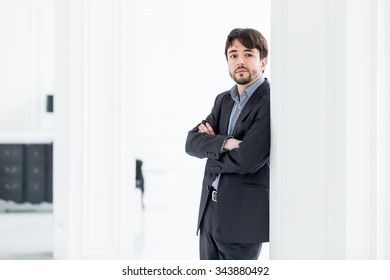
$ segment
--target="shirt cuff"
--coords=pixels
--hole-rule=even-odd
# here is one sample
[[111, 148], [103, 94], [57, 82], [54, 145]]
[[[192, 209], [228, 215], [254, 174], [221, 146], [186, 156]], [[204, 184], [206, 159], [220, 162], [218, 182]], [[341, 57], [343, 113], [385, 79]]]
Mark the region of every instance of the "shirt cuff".
[[233, 136], [227, 136], [229, 137], [225, 138], [224, 142], [223, 142], [220, 150], [220, 154], [223, 154], [221, 153], [226, 152], [226, 150], [224, 150], [224, 146], [227, 140], [231, 138], [233, 138]]

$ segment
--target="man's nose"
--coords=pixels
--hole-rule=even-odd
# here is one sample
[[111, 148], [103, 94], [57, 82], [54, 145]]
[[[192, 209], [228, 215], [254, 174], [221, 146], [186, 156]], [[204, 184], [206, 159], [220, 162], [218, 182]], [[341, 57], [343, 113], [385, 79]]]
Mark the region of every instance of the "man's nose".
[[240, 65], [244, 64], [244, 61], [242, 57], [239, 57], [237, 61], [237, 64]]

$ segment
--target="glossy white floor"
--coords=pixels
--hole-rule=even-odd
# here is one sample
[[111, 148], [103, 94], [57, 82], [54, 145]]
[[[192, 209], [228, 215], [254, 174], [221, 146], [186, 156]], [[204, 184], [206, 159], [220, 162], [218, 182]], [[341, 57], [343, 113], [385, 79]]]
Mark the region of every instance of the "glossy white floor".
[[[171, 183], [175, 181], [173, 175], [168, 172], [151, 172], [145, 176], [145, 210], [140, 212], [136, 237], [136, 248], [135, 259], [150, 259], [171, 260], [180, 259], [185, 260], [198, 259], [198, 239], [195, 233], [199, 196], [199, 186], [184, 186]], [[0, 201], [0, 259], [53, 259], [53, 217], [48, 204], [44, 204], [37, 207], [29, 205], [18, 205], [8, 202]], [[264, 244], [260, 259], [268, 259], [268, 243]], [[6, 208], [14, 210], [9, 212], [4, 212]]]

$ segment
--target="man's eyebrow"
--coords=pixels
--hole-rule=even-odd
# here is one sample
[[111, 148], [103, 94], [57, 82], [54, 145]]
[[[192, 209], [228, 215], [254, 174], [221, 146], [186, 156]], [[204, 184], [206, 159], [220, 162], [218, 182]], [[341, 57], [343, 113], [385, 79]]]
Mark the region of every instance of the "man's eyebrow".
[[[244, 49], [244, 52], [249, 52], [254, 53], [255, 52], [254, 49]], [[239, 52], [235, 49], [228, 51], [228, 54], [237, 52]]]

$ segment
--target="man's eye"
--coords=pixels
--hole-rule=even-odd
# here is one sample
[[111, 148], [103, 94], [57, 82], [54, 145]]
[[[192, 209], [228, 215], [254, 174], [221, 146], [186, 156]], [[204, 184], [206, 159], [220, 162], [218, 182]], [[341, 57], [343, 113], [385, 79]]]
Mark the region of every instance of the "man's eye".
[[252, 57], [254, 55], [250, 53], [249, 53], [245, 55], [248, 57]]
[[229, 58], [236, 58], [238, 56], [234, 54], [233, 54], [229, 56], [231, 57]]

